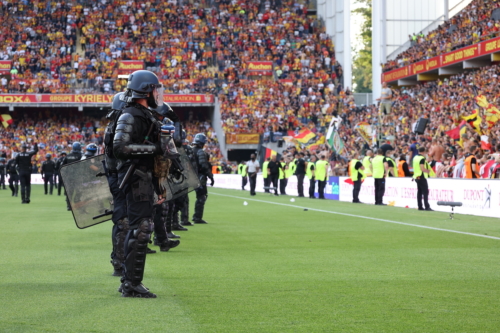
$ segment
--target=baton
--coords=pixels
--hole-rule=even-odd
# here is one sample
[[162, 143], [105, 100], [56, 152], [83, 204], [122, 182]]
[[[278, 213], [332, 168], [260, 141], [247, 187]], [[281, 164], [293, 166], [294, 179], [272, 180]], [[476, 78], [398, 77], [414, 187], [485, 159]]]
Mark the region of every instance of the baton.
[[93, 220], [109, 215], [113, 214], [113, 210], [109, 210], [107, 209], [106, 208], [105, 213], [98, 215], [93, 217]]
[[[135, 170], [136, 165], [138, 162], [137, 158], [136, 160], [135, 158], [126, 173], [124, 178], [119, 187], [120, 190], [123, 190], [125, 184], [134, 172]], [[144, 138], [143, 144], [147, 142], [148, 139], [150, 134], [152, 131], [155, 124], [154, 122], [153, 122], [150, 127], [145, 139]]]

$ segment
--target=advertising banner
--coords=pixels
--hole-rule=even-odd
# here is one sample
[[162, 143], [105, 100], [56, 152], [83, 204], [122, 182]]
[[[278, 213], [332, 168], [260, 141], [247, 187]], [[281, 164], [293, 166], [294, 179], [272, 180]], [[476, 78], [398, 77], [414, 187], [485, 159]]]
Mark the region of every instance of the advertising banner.
[[138, 70], [143, 70], [144, 68], [144, 61], [140, 60], [122, 60], [118, 62], [118, 68], [119, 74], [130, 74]]
[[12, 68], [12, 61], [8, 60], [3, 60], [1, 61], [0, 62], [0, 73], [4, 74], [10, 72], [10, 71]]
[[[112, 103], [113, 95], [93, 94], [0, 94], [0, 103], [18, 104], [21, 103], [69, 103], [82, 104], [80, 103], [104, 104], [108, 105]], [[215, 99], [213, 95], [200, 94], [186, 95], [169, 94], [164, 96], [164, 101], [170, 104], [181, 103], [214, 103]]]
[[258, 144], [260, 140], [260, 135], [257, 133], [242, 134], [240, 133], [227, 133], [226, 136], [226, 144]]
[[247, 69], [252, 72], [252, 75], [256, 75], [261, 74], [267, 76], [272, 76], [273, 65], [273, 61], [250, 61], [248, 62], [247, 63]]
[[470, 60], [475, 58], [493, 53], [500, 52], [500, 36], [492, 39], [453, 51], [425, 60], [417, 62], [413, 64], [386, 72], [382, 74], [382, 82], [389, 82], [394, 81], [440, 68], [455, 64], [466, 60]]
[[[500, 217], [500, 181], [496, 180], [440, 179], [434, 178], [428, 179], [429, 189], [429, 202], [433, 210], [447, 212], [451, 212], [451, 207], [437, 205], [437, 201], [451, 201], [462, 202], [463, 207], [455, 207], [455, 212], [461, 214], [466, 214], [493, 217]], [[386, 190], [383, 202], [391, 206], [414, 208], [418, 208], [417, 201], [417, 184], [410, 178], [388, 178], [386, 181]], [[361, 202], [369, 204], [374, 204], [374, 179], [369, 177], [363, 182], [359, 198]], [[345, 182], [348, 178], [346, 177], [340, 177], [340, 201], [352, 202], [352, 192], [353, 186]]]

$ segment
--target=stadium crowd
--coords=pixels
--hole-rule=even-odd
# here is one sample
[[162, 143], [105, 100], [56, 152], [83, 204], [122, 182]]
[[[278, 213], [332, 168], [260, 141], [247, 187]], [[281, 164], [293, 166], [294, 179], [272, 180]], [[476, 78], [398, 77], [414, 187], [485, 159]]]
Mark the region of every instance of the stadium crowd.
[[462, 10], [462, 11], [453, 17], [425, 35], [422, 32], [409, 36], [411, 47], [397, 55], [395, 59], [389, 61], [383, 65], [383, 70], [387, 71], [423, 60], [431, 58], [466, 46], [478, 43], [482, 41], [496, 37], [500, 34], [500, 22], [492, 17], [493, 10], [500, 8], [500, 3], [496, 1], [480, 0], [474, 0]]
[[[79, 113], [70, 115], [52, 111], [38, 113], [38, 118], [25, 114], [20, 118], [16, 118], [12, 125], [6, 128], [0, 127], [0, 154], [5, 154], [10, 157], [19, 152], [22, 142], [38, 143], [39, 151], [33, 159], [34, 172], [39, 172], [41, 164], [45, 159], [45, 155], [49, 153], [56, 158], [64, 151], [69, 153], [73, 142], [80, 142], [83, 147], [93, 142], [98, 146], [100, 154], [104, 152], [103, 139], [104, 131], [107, 123], [107, 119], [86, 116]], [[188, 134], [187, 139], [192, 142], [194, 134], [203, 133], [209, 138], [205, 148], [210, 154], [212, 163], [218, 163], [222, 158], [215, 132], [208, 122], [192, 119], [182, 123]]]

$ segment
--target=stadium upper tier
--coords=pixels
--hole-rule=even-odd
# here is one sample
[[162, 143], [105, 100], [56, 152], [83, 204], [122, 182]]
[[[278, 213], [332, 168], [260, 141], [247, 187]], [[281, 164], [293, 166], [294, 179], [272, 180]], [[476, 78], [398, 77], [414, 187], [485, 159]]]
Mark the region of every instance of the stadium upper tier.
[[[437, 28], [426, 35], [419, 33], [409, 36], [412, 46], [400, 54], [395, 58], [382, 65], [385, 72], [404, 67], [429, 59], [441, 60], [440, 56], [466, 47], [487, 40], [494, 38], [499, 36], [500, 24], [498, 20], [498, 11], [494, 11], [500, 7], [500, 2], [496, 1], [480, 0], [474, 0], [467, 7]], [[442, 63], [433, 62], [431, 67], [436, 68], [447, 65], [446, 60]]]

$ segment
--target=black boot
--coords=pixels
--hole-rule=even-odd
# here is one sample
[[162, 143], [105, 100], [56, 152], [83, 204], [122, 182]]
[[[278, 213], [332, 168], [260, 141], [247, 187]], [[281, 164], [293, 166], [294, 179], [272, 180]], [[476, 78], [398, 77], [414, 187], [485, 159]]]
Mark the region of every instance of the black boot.
[[168, 238], [171, 239], [177, 239], [181, 238], [181, 237], [171, 232], [169, 233], [167, 233]]
[[185, 226], [192, 226], [195, 224], [192, 224], [189, 220], [185, 220], [184, 222], [183, 220], [180, 224], [180, 225]]
[[178, 240], [165, 240], [160, 246], [160, 251], [165, 252], [166, 252], [173, 248], [177, 247], [180, 243], [180, 241]]
[[26, 190], [26, 203], [30, 204], [28, 203], [30, 203], [30, 195], [31, 189], [30, 185], [29, 185]]
[[19, 185], [15, 185], [15, 197], [18, 197], [19, 189]]

